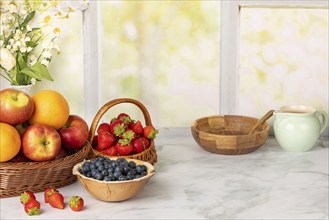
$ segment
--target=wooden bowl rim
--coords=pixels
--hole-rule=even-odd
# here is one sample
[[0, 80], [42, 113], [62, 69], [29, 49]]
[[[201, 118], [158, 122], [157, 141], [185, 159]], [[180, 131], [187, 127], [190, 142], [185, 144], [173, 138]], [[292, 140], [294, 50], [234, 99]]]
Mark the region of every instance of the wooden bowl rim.
[[266, 127], [260, 131], [256, 131], [252, 134], [238, 134], [234, 135], [226, 134], [215, 134], [206, 132], [197, 128], [197, 124], [200, 120], [212, 118], [221, 118], [230, 117], [245, 118], [254, 119], [257, 123], [258, 119], [257, 118], [249, 116], [237, 115], [210, 115], [212, 116], [208, 116], [202, 117], [197, 119], [192, 122], [191, 128], [196, 130], [197, 131], [202, 134], [207, 134], [208, 136], [219, 137], [230, 137], [245, 136], [249, 136], [259, 134], [268, 131], [270, 127], [268, 123], [266, 122], [262, 125]]
[[[147, 166], [148, 170], [148, 171], [147, 175], [136, 179], [131, 180], [119, 181], [104, 181], [98, 180], [82, 175], [78, 170], [78, 168], [80, 168], [84, 162], [90, 161], [92, 159], [81, 161], [83, 162], [78, 163], [73, 167], [72, 171], [73, 175], [75, 175], [81, 178], [93, 181], [104, 184], [116, 184], [131, 183], [136, 182], [143, 181], [150, 178], [155, 174], [155, 170], [153, 165], [151, 163], [144, 161], [135, 159], [125, 158], [128, 161], [134, 161], [135, 163], [139, 165], [143, 165]], [[115, 160], [121, 157], [106, 157], [112, 160]]]

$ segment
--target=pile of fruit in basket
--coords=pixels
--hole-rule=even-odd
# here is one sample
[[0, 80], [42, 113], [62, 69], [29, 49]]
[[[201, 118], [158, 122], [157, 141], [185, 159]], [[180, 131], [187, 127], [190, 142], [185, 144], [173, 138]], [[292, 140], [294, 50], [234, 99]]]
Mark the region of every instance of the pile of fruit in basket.
[[85, 144], [88, 138], [89, 130], [88, 126], [84, 119], [77, 115], [71, 114], [68, 102], [62, 94], [56, 91], [50, 90], [42, 90], [31, 96], [22, 91], [10, 88], [6, 89], [0, 91], [0, 162], [8, 162], [49, 161], [61, 158], [79, 151]]
[[155, 139], [158, 131], [153, 125], [148, 125], [144, 126], [139, 120], [135, 120], [130, 117], [127, 113], [120, 113], [118, 116], [113, 118], [110, 123], [104, 122], [99, 125], [97, 129], [97, 133], [92, 141], [92, 145], [95, 150], [103, 153], [110, 156], [126, 156], [140, 153], [149, 148], [151, 140]]

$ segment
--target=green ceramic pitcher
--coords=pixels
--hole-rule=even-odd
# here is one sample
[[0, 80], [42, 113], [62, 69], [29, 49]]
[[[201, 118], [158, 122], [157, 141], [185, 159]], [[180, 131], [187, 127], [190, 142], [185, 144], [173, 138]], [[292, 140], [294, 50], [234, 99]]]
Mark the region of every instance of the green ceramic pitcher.
[[328, 116], [326, 112], [322, 111], [318, 111], [314, 108], [310, 106], [302, 105], [288, 105], [280, 108], [280, 110], [273, 113], [274, 117], [274, 121], [273, 125], [275, 137], [279, 143], [281, 147], [288, 151], [295, 152], [303, 152], [308, 151], [313, 148], [313, 147], [320, 135], [325, 129], [328, 123]]

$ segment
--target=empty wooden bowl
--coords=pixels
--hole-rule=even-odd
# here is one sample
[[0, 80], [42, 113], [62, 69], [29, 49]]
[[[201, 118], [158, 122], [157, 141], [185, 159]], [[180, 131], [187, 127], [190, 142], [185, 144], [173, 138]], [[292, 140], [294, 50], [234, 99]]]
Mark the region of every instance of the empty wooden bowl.
[[192, 135], [195, 141], [205, 150], [214, 153], [228, 155], [235, 155], [246, 154], [254, 151], [263, 145], [269, 136], [269, 125], [266, 123], [259, 125], [253, 133], [249, 134], [258, 121], [258, 119], [250, 117], [233, 115], [226, 115], [222, 116], [211, 116], [198, 119], [193, 122], [191, 128]]
[[79, 171], [85, 161], [77, 164], [73, 167], [73, 174], [77, 176], [80, 182], [88, 192], [92, 195], [97, 199], [104, 201], [110, 202], [114, 202], [127, 200], [133, 197], [139, 193], [147, 183], [151, 177], [155, 174], [154, 166], [147, 162], [139, 160], [133, 159], [125, 159], [128, 161], [134, 161], [138, 165], [145, 165], [147, 168], [147, 175], [137, 179], [122, 181], [104, 181], [98, 180], [84, 176]]

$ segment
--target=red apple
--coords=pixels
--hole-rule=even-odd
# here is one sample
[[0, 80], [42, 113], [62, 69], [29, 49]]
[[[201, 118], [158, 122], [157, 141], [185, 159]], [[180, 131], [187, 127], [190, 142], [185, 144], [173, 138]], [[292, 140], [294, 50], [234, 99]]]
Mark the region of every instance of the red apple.
[[34, 109], [34, 103], [31, 96], [30, 96], [24, 92], [16, 89], [9, 88], [0, 91], [0, 122], [8, 123], [9, 124], [14, 126], [20, 124], [21, 124], [26, 121], [32, 116]]
[[26, 128], [22, 136], [22, 151], [25, 156], [29, 159], [33, 161], [47, 161], [52, 160], [58, 155], [61, 148], [61, 139], [59, 133], [53, 128], [49, 126], [41, 124], [35, 124]]
[[68, 155], [64, 148], [61, 148], [58, 154], [59, 155], [55, 155], [57, 156], [53, 159], [55, 160], [66, 157]]
[[70, 115], [67, 121], [63, 127], [58, 131], [61, 137], [62, 141], [62, 146], [67, 149], [72, 150], [77, 150], [81, 149], [84, 145], [88, 138], [89, 132], [88, 126], [84, 119], [77, 115]]

